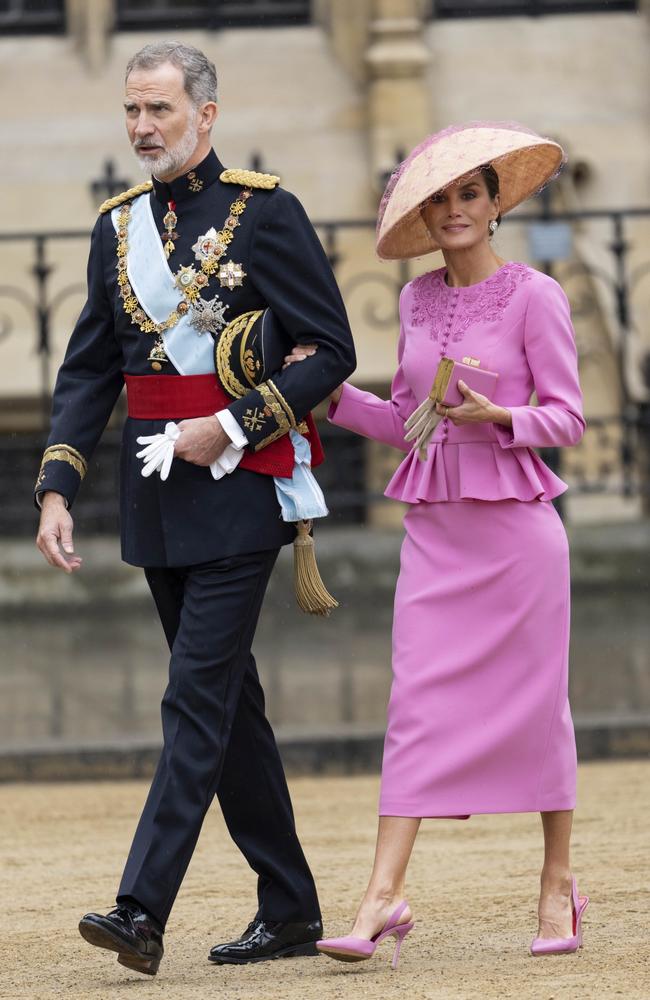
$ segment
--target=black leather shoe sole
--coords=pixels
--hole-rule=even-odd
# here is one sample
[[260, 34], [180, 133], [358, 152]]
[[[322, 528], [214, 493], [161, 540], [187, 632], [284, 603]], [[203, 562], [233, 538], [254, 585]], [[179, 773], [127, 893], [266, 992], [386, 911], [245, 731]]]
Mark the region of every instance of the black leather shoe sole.
[[94, 921], [82, 919], [79, 924], [79, 931], [82, 937], [89, 943], [95, 946], [118, 953], [117, 961], [124, 966], [135, 971], [148, 975], [156, 975], [161, 959], [142, 955], [136, 948], [127, 941], [123, 940], [117, 932], [106, 926]]
[[298, 945], [291, 945], [277, 951], [272, 954], [242, 958], [223, 956], [215, 956], [209, 955], [208, 959], [211, 963], [219, 965], [228, 964], [251, 964], [283, 958], [306, 957], [318, 957], [320, 953], [317, 950], [315, 942], [309, 942]]

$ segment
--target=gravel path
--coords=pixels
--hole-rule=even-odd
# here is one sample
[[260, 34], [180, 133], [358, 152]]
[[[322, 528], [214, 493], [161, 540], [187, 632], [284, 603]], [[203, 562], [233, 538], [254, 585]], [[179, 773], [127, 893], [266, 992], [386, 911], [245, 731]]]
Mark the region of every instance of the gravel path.
[[[151, 980], [121, 968], [112, 954], [89, 947], [77, 934], [76, 923], [86, 909], [108, 909], [146, 788], [143, 783], [22, 785], [0, 787], [2, 898], [0, 910], [0, 997], [15, 1000], [116, 1000], [154, 998], [189, 1000], [222, 997], [234, 1000], [453, 1000], [457, 998], [561, 1000], [620, 997], [630, 1000], [650, 998], [648, 864], [649, 762], [585, 764], [580, 771], [580, 805], [574, 838], [574, 864], [581, 888], [592, 900], [585, 922], [585, 946], [580, 955], [532, 960], [526, 951], [535, 926], [537, 872], [541, 857], [539, 818], [533, 815], [473, 817], [468, 823], [429, 821], [423, 825], [410, 872], [409, 897], [418, 924], [402, 950], [402, 963], [396, 974], [390, 970], [388, 943], [372, 962], [346, 966], [323, 958], [286, 960], [239, 968], [213, 967], [205, 960], [210, 944], [240, 934], [254, 912], [254, 879], [229, 840], [217, 808], [211, 811], [172, 916], [165, 941], [167, 950], [159, 975]], [[375, 777], [301, 779], [291, 783], [300, 830], [319, 885], [328, 934], [345, 933], [367, 877], [374, 844], [377, 783]]]

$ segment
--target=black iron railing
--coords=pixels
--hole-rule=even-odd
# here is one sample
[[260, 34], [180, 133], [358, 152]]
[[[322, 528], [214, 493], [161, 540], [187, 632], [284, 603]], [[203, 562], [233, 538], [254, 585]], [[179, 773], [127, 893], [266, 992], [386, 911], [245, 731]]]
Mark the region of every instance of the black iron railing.
[[[598, 210], [548, 215], [516, 214], [508, 218], [508, 226], [599, 224], [598, 239], [609, 257], [602, 267], [589, 267], [573, 256], [571, 265], [563, 264], [560, 275], [576, 318], [600, 317], [602, 305], [599, 290], [613, 302], [617, 347], [608, 349], [607, 364], [614, 365], [617, 381], [614, 403], [591, 417], [583, 443], [551, 458], [561, 475], [569, 480], [575, 493], [644, 496], [650, 503], [650, 407], [631, 392], [629, 383], [632, 316], [647, 324], [647, 311], [634, 307], [650, 275], [650, 259], [638, 255], [645, 236], [638, 227], [650, 221], [650, 209]], [[61, 280], [61, 254], [74, 255], [81, 276], [88, 243], [87, 231], [19, 232], [0, 234], [0, 273], [7, 274], [19, 253], [25, 259], [25, 281], [18, 286], [0, 284], [0, 361], [4, 348], [20, 336], [29, 338], [40, 389], [40, 431], [14, 432], [5, 405], [4, 432], [0, 437], [0, 534], [31, 532], [33, 524], [25, 498], [29, 495], [48, 426], [55, 364], [53, 353], [54, 332], [68, 328], [83, 301], [85, 286], [80, 280], [67, 284]], [[329, 220], [315, 224], [336, 274], [348, 308], [367, 329], [397, 333], [399, 289], [417, 272], [409, 262], [378, 265], [373, 255], [374, 220]], [[363, 520], [369, 504], [380, 496], [381, 478], [367, 474], [378, 459], [363, 440], [322, 422], [329, 458], [319, 474], [339, 522]], [[108, 429], [80, 493], [88, 526], [103, 533], [114, 530], [116, 522], [115, 483], [120, 434]], [[580, 359], [583, 371], [604, 361], [587, 343]], [[650, 355], [636, 360], [638, 379], [650, 381]], [[385, 455], [386, 468], [400, 456]], [[537, 265], [552, 273], [552, 262]]]

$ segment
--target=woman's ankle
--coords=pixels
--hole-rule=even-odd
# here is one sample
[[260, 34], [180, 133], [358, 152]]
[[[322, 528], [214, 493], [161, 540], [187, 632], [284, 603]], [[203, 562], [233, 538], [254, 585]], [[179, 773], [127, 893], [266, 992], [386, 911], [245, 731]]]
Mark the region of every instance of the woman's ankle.
[[[370, 938], [382, 929], [387, 920], [392, 916], [399, 904], [404, 900], [403, 887], [401, 893], [390, 890], [368, 890], [359, 907], [352, 930], [352, 935]], [[403, 922], [410, 919], [410, 910], [407, 905], [398, 922]]]
[[369, 887], [363, 899], [361, 906], [367, 906], [375, 908], [383, 908], [387, 906], [401, 902], [404, 898], [404, 884], [396, 886]]
[[563, 895], [570, 895], [572, 886], [572, 877], [571, 870], [568, 866], [555, 864], [543, 866], [540, 878], [540, 886], [541, 894], [552, 893], [560, 893]]

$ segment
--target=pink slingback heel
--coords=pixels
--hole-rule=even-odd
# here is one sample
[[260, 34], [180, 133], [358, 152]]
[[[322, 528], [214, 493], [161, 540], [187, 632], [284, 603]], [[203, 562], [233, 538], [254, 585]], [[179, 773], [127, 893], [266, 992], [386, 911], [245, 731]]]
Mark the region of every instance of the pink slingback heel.
[[369, 940], [350, 936], [320, 940], [315, 943], [318, 951], [336, 960], [347, 962], [356, 962], [370, 959], [375, 953], [378, 946], [385, 938], [393, 936], [396, 941], [391, 963], [392, 969], [397, 969], [401, 946], [404, 939], [414, 926], [414, 921], [398, 923], [399, 919], [407, 908], [408, 904], [404, 899], [386, 922], [381, 930]]
[[575, 953], [582, 945], [582, 917], [589, 903], [589, 896], [579, 896], [575, 876], [572, 880], [573, 933], [570, 938], [536, 938], [531, 942], [530, 950], [531, 956], [538, 957], [547, 955]]

